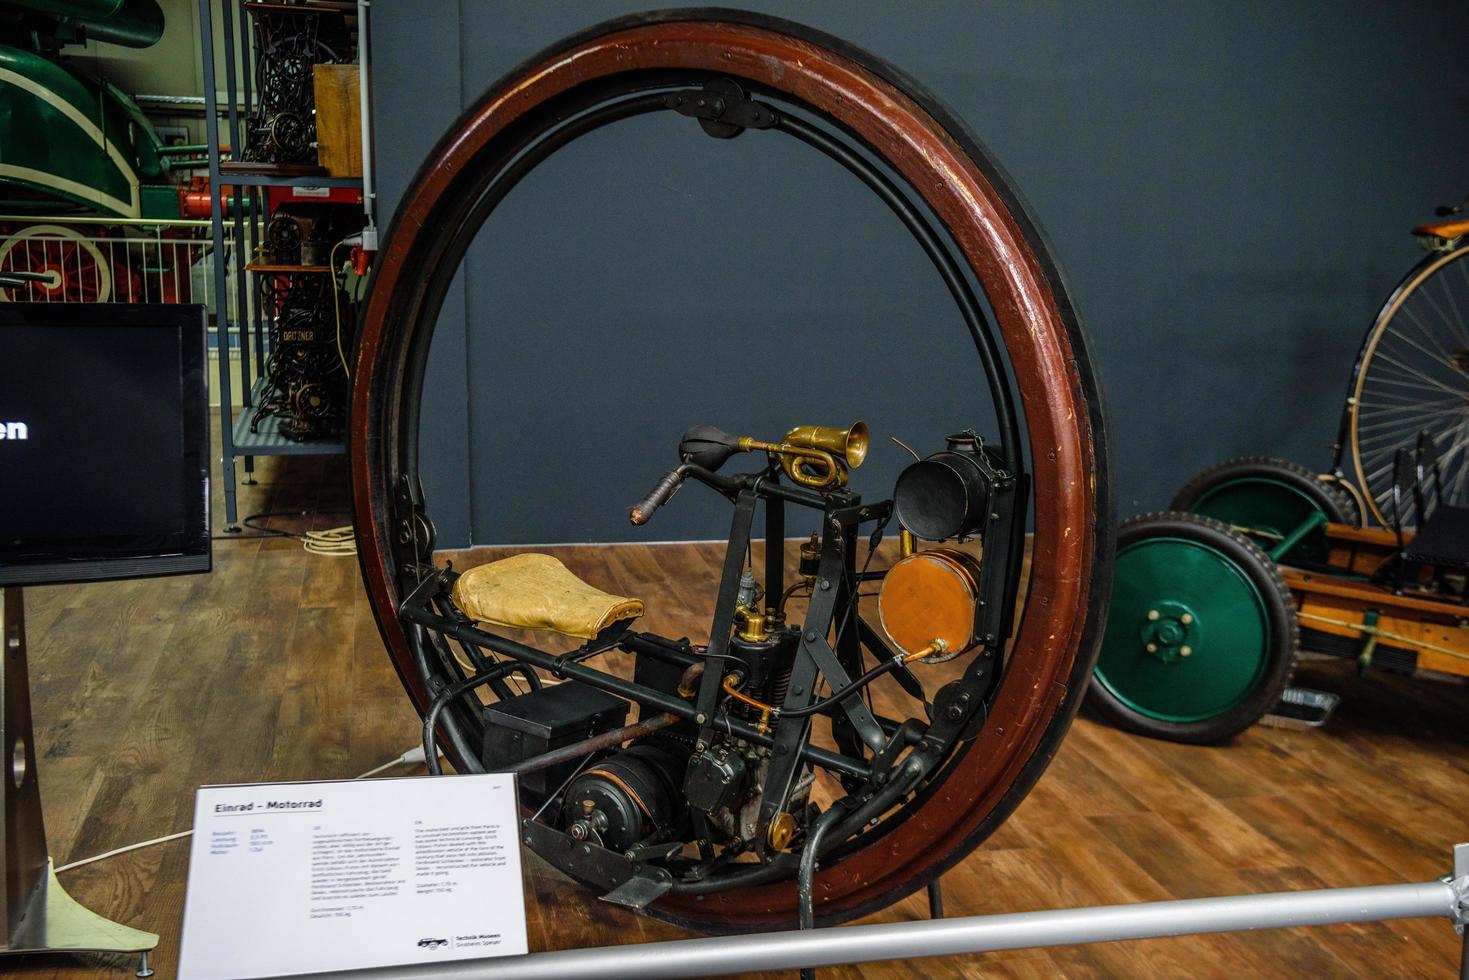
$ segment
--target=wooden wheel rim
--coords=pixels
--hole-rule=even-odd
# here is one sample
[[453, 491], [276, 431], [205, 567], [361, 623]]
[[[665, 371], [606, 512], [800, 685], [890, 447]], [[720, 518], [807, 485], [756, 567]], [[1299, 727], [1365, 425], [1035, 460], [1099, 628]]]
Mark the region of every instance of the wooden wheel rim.
[[[424, 276], [441, 254], [454, 226], [456, 182], [493, 153], [537, 107], [601, 78], [661, 70], [708, 71], [773, 89], [818, 110], [861, 139], [913, 188], [942, 223], [985, 290], [1009, 356], [1029, 435], [1034, 483], [1034, 539], [1029, 590], [1006, 676], [982, 730], [894, 820], [870, 835], [873, 842], [824, 863], [814, 886], [818, 920], [841, 921], [882, 907], [921, 887], [966, 855], [1015, 808], [1053, 755], [1084, 693], [1101, 633], [1109, 587], [1112, 522], [1102, 408], [1081, 329], [1041, 236], [1000, 170], [954, 117], [898, 70], [842, 42], [789, 22], [736, 12], [672, 11], [613, 21], [565, 41], [511, 72], [466, 112], [425, 161], [401, 203], [377, 260], [356, 356], [350, 447], [358, 549], [367, 592], [391, 658], [420, 714], [428, 702], [401, 624], [389, 508], [400, 467], [402, 407], [420, 391], [399, 377], [424, 319]], [[655, 915], [704, 929], [733, 930], [787, 925], [795, 919], [795, 883], [787, 881], [694, 898], [671, 894], [647, 910]]]

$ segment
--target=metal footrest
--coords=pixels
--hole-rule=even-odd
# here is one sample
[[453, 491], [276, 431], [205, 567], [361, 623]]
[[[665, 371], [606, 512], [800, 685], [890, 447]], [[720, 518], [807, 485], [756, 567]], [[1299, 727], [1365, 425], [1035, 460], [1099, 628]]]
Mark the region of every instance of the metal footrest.
[[1275, 707], [1261, 719], [1261, 723], [1274, 727], [1301, 729], [1318, 728], [1325, 724], [1342, 701], [1340, 696], [1332, 693], [1299, 687], [1288, 687]]

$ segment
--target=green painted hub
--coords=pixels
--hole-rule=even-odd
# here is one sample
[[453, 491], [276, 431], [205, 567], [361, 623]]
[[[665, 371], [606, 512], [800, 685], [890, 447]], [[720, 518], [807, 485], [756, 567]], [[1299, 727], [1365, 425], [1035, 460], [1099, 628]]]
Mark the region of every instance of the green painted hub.
[[1264, 677], [1273, 643], [1269, 610], [1258, 588], [1229, 556], [1201, 542], [1178, 537], [1152, 537], [1127, 545], [1118, 552], [1108, 624], [1095, 673], [1100, 683], [1129, 708], [1152, 719], [1176, 723], [1200, 722], [1224, 714], [1246, 699]]
[[1148, 603], [1147, 611], [1139, 629], [1140, 641], [1143, 651], [1161, 661], [1170, 663], [1191, 656], [1193, 649], [1199, 646], [1202, 633], [1198, 618], [1191, 608], [1174, 600], [1159, 600]]
[[[1191, 512], [1216, 519], [1224, 523], [1257, 533], [1257, 542], [1268, 551], [1272, 544], [1283, 539], [1317, 514], [1324, 514], [1320, 504], [1298, 488], [1282, 481], [1265, 477], [1242, 477], [1222, 483], [1203, 494], [1190, 508]], [[1278, 560], [1284, 562], [1292, 560], [1321, 563], [1329, 557], [1329, 544], [1323, 526], [1314, 529]]]

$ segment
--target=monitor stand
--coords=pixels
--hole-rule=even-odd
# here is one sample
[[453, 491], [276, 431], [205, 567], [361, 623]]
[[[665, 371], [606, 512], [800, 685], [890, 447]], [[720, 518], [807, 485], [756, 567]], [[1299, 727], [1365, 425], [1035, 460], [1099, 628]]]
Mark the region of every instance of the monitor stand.
[[6, 930], [0, 941], [0, 956], [39, 952], [134, 952], [142, 954], [138, 977], [152, 976], [148, 955], [158, 944], [159, 936], [105, 919], [76, 902], [63, 890], [52, 869], [45, 836], [30, 708], [22, 593], [19, 587], [7, 587], [0, 591], [0, 618], [3, 622], [3, 671], [0, 676], [3, 710], [0, 714], [0, 776], [4, 797], [4, 820], [0, 865], [5, 889], [0, 899]]

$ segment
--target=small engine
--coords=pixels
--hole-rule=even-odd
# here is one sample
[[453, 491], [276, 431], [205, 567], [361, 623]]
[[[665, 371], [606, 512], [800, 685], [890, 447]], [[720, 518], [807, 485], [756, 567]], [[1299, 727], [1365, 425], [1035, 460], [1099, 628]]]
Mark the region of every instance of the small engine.
[[[741, 582], [735, 613], [737, 628], [729, 643], [726, 670], [727, 689], [738, 686], [739, 693], [729, 712], [763, 730], [770, 724], [766, 712], [751, 702], [779, 706], [784, 702], [799, 641], [800, 629], [784, 627], [776, 610], [761, 611], [761, 596], [753, 576], [747, 572]], [[712, 830], [722, 834], [725, 842], [736, 847], [760, 846], [755, 839], [758, 831], [760, 806], [769, 765], [770, 749], [730, 739], [716, 739], [714, 743], [692, 757], [682, 791], [689, 804], [706, 815]], [[809, 793], [810, 773], [804, 770], [792, 799], [792, 807], [802, 809]]]
[[[706, 819], [710, 838], [738, 850], [755, 846], [770, 749], [720, 735], [709, 746], [695, 746], [691, 732], [673, 731], [652, 736], [614, 753], [576, 778], [569, 787], [561, 810], [561, 825], [574, 839], [591, 841], [621, 852], [682, 839], [693, 810]], [[799, 641], [799, 629], [780, 626], [773, 615], [760, 611], [761, 594], [753, 576], [747, 573], [741, 582], [735, 616], [738, 627], [728, 646], [725, 675], [747, 699], [731, 699], [729, 714], [763, 728], [770, 722], [748, 699], [778, 706], [784, 702]], [[803, 812], [814, 776], [804, 767], [790, 797], [792, 811]], [[636, 677], [655, 684], [657, 660], [640, 657]], [[771, 842], [782, 849], [793, 826], [781, 820]], [[672, 687], [672, 676], [662, 685]]]

